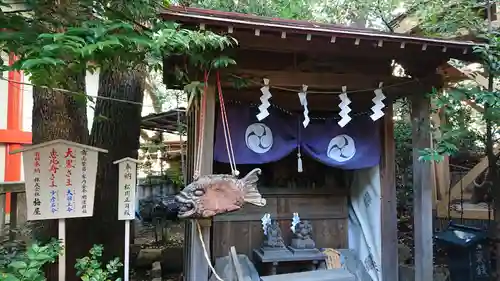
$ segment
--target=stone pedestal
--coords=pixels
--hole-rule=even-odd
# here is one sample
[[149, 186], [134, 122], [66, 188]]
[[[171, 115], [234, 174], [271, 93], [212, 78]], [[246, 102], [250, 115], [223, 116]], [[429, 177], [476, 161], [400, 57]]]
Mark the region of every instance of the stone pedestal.
[[324, 254], [316, 248], [308, 249], [299, 249], [292, 247], [294, 246], [289, 246], [288, 249], [294, 256], [307, 257], [323, 256]]
[[306, 239], [293, 238], [290, 246], [296, 249], [315, 249], [315, 242], [311, 239], [310, 238]]
[[257, 250], [260, 254], [261, 255], [263, 260], [273, 259], [282, 259], [290, 256], [293, 254], [285, 247], [268, 247], [264, 246]]

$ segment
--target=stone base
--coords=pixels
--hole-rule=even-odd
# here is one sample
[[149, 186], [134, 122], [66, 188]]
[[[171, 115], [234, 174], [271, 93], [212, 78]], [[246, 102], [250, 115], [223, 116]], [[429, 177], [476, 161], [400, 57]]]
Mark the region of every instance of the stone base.
[[262, 247], [258, 250], [262, 257], [263, 260], [268, 259], [278, 259], [289, 256], [292, 254], [286, 247], [275, 248], [271, 247]]
[[289, 246], [288, 249], [293, 255], [298, 256], [308, 256], [306, 257], [315, 256], [319, 256], [323, 255], [317, 248], [309, 249], [298, 249], [291, 246]]
[[316, 247], [315, 242], [311, 239], [304, 240], [293, 238], [290, 247], [296, 248], [299, 249], [315, 249]]

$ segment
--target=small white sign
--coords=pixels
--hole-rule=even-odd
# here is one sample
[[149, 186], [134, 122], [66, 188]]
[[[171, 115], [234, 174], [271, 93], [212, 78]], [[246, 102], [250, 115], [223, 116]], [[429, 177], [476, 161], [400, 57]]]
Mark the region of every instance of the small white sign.
[[138, 160], [129, 157], [118, 160], [113, 163], [118, 164], [119, 176], [118, 189], [119, 187], [118, 206], [118, 220], [135, 220], [136, 200], [136, 176]]
[[93, 212], [98, 156], [98, 152], [107, 153], [107, 150], [101, 149], [64, 140], [55, 140], [27, 147], [12, 153], [23, 152], [23, 161], [27, 206], [27, 220], [40, 220], [85, 217], [91, 217]]

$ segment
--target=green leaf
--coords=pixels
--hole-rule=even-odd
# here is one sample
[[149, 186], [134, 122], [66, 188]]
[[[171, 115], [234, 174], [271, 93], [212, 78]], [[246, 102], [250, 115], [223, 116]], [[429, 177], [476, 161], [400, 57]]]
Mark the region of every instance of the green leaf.
[[32, 59], [31, 59], [24, 61], [22, 65], [22, 69], [29, 70], [33, 68], [48, 65], [53, 65], [53, 66], [65, 64], [65, 62], [59, 59], [57, 59], [49, 57], [42, 57], [44, 58]]
[[11, 263], [8, 266], [12, 268], [17, 270], [22, 269], [28, 268], [26, 267], [28, 266], [26, 262], [22, 261], [15, 261]]
[[5, 281], [22, 281], [22, 280], [18, 278], [14, 275], [10, 273], [6, 273], [0, 272], [0, 280]]

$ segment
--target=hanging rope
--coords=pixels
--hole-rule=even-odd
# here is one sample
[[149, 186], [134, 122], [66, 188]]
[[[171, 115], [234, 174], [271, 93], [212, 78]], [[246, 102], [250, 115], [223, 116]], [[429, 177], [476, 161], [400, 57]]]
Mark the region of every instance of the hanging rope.
[[202, 152], [204, 138], [205, 124], [206, 105], [208, 85], [208, 74], [205, 70], [204, 77], [204, 90], [201, 99], [201, 104], [199, 121], [198, 134], [198, 144], [196, 154], [193, 177], [195, 181], [200, 177], [202, 157], [203, 151]]
[[218, 281], [224, 281], [217, 273], [215, 269], [211, 263], [206, 246], [203, 239], [203, 236], [200, 224], [199, 224], [198, 220], [196, 220], [196, 224], [198, 233], [198, 236], [200, 240], [204, 255], [205, 258], [210, 269], [215, 277]]
[[[221, 85], [219, 72], [217, 72], [216, 76], [221, 115], [221, 121], [223, 126], [226, 148], [231, 169], [234, 176], [238, 176], [239, 172], [236, 168], [236, 164], [229, 126], [227, 118], [224, 100], [222, 93], [222, 89]], [[205, 127], [205, 120], [208, 85], [208, 74], [205, 70], [204, 79], [204, 88], [203, 95], [201, 99], [201, 105], [199, 122], [197, 155], [195, 163], [194, 180], [198, 179], [200, 175], [202, 158], [202, 151], [204, 138], [203, 138]], [[197, 227], [198, 237], [200, 241], [205, 259], [214, 277], [219, 281], [224, 281], [217, 273], [211, 262], [203, 237], [203, 234], [198, 220], [195, 221]]]
[[221, 114], [221, 118], [225, 140], [226, 148], [228, 155], [228, 159], [233, 176], [238, 176], [239, 172], [236, 167], [236, 163], [232, 143], [230, 132], [229, 124], [228, 124], [226, 112], [224, 99], [222, 93], [222, 89], [220, 79], [220, 74], [217, 70], [216, 75], [216, 80], [217, 84], [219, 101]]

